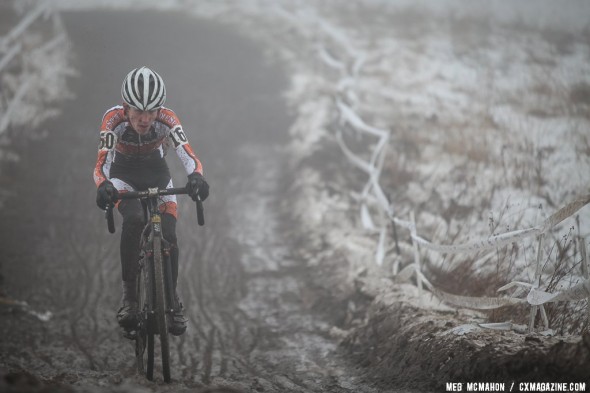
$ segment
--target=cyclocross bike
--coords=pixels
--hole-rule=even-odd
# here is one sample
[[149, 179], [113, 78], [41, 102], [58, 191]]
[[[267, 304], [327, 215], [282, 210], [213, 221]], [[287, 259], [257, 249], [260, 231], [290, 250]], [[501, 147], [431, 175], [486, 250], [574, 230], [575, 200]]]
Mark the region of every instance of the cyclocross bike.
[[[131, 191], [118, 194], [120, 199], [138, 199], [142, 201], [146, 222], [141, 238], [138, 274], [137, 278], [138, 324], [134, 331], [126, 332], [125, 337], [135, 340], [135, 348], [137, 368], [139, 373], [146, 376], [148, 380], [153, 380], [154, 366], [154, 337], [158, 334], [160, 342], [163, 378], [165, 382], [171, 382], [169, 339], [167, 321], [172, 319], [174, 311], [180, 306], [175, 300], [170, 259], [170, 244], [162, 237], [161, 220], [161, 214], [158, 208], [158, 197], [166, 195], [174, 195], [187, 194], [187, 190], [183, 188], [170, 188], [166, 189], [151, 188], [143, 191]], [[109, 233], [114, 233], [113, 205], [109, 205], [105, 211]], [[196, 202], [198, 221], [199, 225], [204, 225], [204, 219], [202, 202], [199, 198]]]

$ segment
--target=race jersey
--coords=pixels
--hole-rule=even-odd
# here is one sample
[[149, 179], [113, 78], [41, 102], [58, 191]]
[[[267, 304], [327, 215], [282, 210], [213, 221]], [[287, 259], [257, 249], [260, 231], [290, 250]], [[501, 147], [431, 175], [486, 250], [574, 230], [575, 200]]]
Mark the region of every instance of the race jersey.
[[111, 166], [116, 165], [123, 168], [128, 167], [147, 167], [165, 165], [164, 157], [168, 147], [173, 147], [182, 162], [187, 174], [196, 173], [203, 174], [202, 166], [189, 143], [178, 118], [173, 111], [165, 107], [161, 108], [155, 121], [149, 131], [142, 136], [132, 128], [125, 114], [123, 106], [118, 105], [108, 110], [103, 117], [100, 132], [100, 142], [97, 161], [94, 172], [94, 180], [97, 186], [110, 178]]

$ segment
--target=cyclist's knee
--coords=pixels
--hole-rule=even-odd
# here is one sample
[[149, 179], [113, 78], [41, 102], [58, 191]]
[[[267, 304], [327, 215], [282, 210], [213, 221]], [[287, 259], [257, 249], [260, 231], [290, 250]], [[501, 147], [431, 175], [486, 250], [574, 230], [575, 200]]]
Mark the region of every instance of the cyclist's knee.
[[143, 216], [139, 215], [130, 215], [123, 218], [122, 228], [123, 232], [129, 231], [133, 233], [137, 233], [141, 231], [144, 225], [145, 225]]
[[141, 228], [144, 224], [144, 217], [141, 215], [131, 215], [124, 217], [123, 224], [124, 226], [133, 227], [139, 227]]
[[144, 214], [142, 206], [140, 202], [136, 200], [123, 200], [119, 205], [119, 210], [123, 218], [123, 227], [130, 228], [139, 228], [143, 227], [144, 223]]

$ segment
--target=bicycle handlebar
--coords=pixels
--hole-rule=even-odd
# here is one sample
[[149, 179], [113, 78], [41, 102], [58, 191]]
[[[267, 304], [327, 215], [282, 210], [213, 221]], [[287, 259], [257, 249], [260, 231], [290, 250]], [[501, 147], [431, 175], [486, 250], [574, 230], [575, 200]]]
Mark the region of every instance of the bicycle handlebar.
[[180, 188], [170, 188], [162, 189], [156, 188], [140, 191], [130, 191], [120, 192], [117, 198], [121, 200], [126, 199], [146, 199], [150, 197], [169, 195], [176, 195], [189, 194], [185, 187]]
[[[161, 189], [156, 188], [140, 191], [130, 191], [119, 193], [118, 198], [119, 200], [128, 199], [146, 199], [153, 197], [167, 195], [184, 195], [188, 194], [187, 188], [173, 188]], [[110, 233], [115, 233], [115, 229], [113, 213], [113, 204], [107, 206], [105, 213], [108, 229]], [[199, 197], [196, 202], [197, 220], [200, 226], [204, 226], [204, 211], [202, 202]]]

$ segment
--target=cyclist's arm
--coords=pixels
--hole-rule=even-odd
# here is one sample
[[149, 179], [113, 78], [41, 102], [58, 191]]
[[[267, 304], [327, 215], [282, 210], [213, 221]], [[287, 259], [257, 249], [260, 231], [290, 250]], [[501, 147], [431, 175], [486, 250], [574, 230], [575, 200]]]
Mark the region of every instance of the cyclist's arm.
[[203, 174], [202, 164], [194, 152], [179, 121], [174, 112], [166, 108], [161, 110], [161, 116], [165, 116], [170, 128], [170, 132], [168, 137], [178, 156], [183, 164], [187, 174], [188, 175], [192, 173], [198, 173]]
[[94, 181], [98, 187], [101, 183], [110, 178], [110, 168], [113, 161], [115, 148], [117, 137], [113, 130], [124, 119], [123, 109], [121, 106], [117, 106], [108, 110], [103, 117], [100, 132], [100, 139], [97, 160], [94, 171]]

